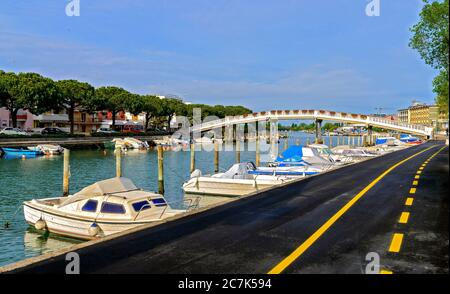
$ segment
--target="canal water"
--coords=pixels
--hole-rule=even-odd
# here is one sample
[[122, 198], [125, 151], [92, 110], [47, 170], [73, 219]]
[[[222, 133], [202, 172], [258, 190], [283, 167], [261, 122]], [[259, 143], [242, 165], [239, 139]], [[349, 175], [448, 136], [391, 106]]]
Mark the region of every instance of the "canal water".
[[[35, 198], [43, 198], [60, 196], [62, 192], [62, 182], [63, 160], [62, 156], [43, 157], [23, 159], [0, 159], [0, 266], [69, 246], [80, 241], [72, 239], [53, 236], [45, 236], [31, 228], [24, 221], [22, 206], [23, 201]], [[95, 182], [115, 176], [115, 157], [112, 151], [96, 150], [72, 150], [70, 160], [71, 173], [70, 184], [70, 192], [74, 193]], [[137, 186], [146, 190], [157, 191], [157, 156], [155, 150], [143, 151], [131, 150], [122, 156], [123, 176], [132, 179]], [[174, 206], [182, 206], [183, 200], [182, 184], [189, 179], [190, 152], [186, 151], [168, 151], [164, 153], [165, 196], [168, 202], [172, 202]], [[200, 169], [204, 174], [214, 173], [213, 152], [201, 151], [196, 153], [196, 168]], [[226, 170], [235, 162], [235, 151], [222, 151], [219, 162], [221, 172]], [[289, 134], [288, 145], [292, 145], [299, 141], [304, 145], [308, 140], [313, 141], [313, 135], [299, 132]], [[241, 161], [255, 161], [255, 151], [241, 151]], [[280, 149], [284, 148], [284, 139], [280, 139]], [[9, 227], [5, 227], [5, 223], [9, 223]], [[261, 143], [263, 150], [265, 143]]]

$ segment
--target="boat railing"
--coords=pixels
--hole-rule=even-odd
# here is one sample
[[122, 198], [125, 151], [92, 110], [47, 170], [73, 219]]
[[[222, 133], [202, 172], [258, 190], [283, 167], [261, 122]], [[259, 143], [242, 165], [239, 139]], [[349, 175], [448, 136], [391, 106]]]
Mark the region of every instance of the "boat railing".
[[[136, 220], [143, 209], [148, 207], [149, 208], [151, 207], [150, 203], [148, 203], [146, 204], [141, 206], [141, 207], [136, 215], [133, 220], [134, 221]], [[165, 209], [164, 210], [165, 212]]]
[[[164, 214], [169, 206], [176, 203], [184, 203], [188, 202], [189, 204], [183, 206], [187, 207], [186, 210], [187, 211], [198, 208], [201, 198], [199, 195], [198, 197], [180, 200], [181, 201], [176, 201], [166, 202], [166, 204], [159, 217], [160, 220]], [[135, 221], [138, 217], [140, 215], [141, 211], [148, 207], [152, 207], [150, 203], [143, 205], [142, 206], [137, 213], [133, 220]]]

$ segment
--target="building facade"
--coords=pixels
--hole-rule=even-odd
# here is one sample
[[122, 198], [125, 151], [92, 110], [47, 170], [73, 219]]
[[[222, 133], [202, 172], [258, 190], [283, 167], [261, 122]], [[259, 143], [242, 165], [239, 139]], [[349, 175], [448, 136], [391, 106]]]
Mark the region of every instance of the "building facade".
[[398, 110], [398, 121], [404, 123], [409, 123], [409, 109], [407, 108], [403, 109]]
[[419, 125], [432, 126], [437, 122], [438, 110], [437, 106], [433, 105], [432, 106], [424, 104], [416, 104], [418, 105], [411, 106], [409, 109], [409, 123]]
[[[31, 129], [33, 126], [33, 114], [26, 110], [24, 110], [20, 109], [17, 113], [17, 128], [19, 128], [25, 130]], [[3, 107], [1, 108], [0, 109], [0, 129], [7, 127], [13, 127], [10, 111]]]
[[410, 107], [403, 109], [398, 110], [398, 118], [400, 122], [431, 127], [433, 127], [435, 131], [442, 131], [448, 128], [448, 112], [440, 109], [438, 105], [426, 105], [428, 104], [414, 102]]

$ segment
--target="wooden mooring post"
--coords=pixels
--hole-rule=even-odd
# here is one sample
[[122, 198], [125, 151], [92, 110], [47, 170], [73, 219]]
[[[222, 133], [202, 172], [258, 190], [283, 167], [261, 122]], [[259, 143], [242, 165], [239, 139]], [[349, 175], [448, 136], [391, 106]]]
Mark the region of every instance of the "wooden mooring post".
[[64, 149], [64, 153], [63, 172], [63, 196], [68, 196], [69, 194], [69, 187], [70, 167], [70, 150], [68, 149]]
[[240, 163], [240, 141], [237, 137], [236, 140], [236, 163]]
[[217, 173], [219, 172], [219, 146], [217, 140], [215, 140], [214, 143], [214, 172]]
[[116, 177], [121, 177], [122, 175], [121, 158], [121, 149], [120, 147], [116, 147], [115, 151], [116, 159]]
[[260, 166], [260, 142], [259, 133], [256, 138], [255, 147], [256, 151], [255, 158], [255, 162], [256, 166]]
[[192, 143], [190, 145], [190, 173], [192, 173], [195, 169], [195, 145], [196, 144]]
[[158, 145], [157, 147], [157, 151], [158, 171], [158, 193], [160, 194], [164, 194], [164, 166], [163, 162], [164, 158], [163, 147], [160, 145]]

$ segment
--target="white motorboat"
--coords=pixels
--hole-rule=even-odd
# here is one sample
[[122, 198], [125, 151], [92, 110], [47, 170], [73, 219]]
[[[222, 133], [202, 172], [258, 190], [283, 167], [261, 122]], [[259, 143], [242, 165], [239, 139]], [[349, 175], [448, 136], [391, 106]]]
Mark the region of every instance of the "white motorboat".
[[321, 157], [335, 164], [340, 165], [351, 163], [354, 159], [351, 157], [345, 156], [341, 154], [337, 154], [330, 149], [328, 145], [322, 144], [311, 144], [307, 147], [313, 148], [317, 150]]
[[123, 139], [123, 140], [126, 146], [135, 149], [145, 149], [150, 147], [146, 141], [142, 141], [135, 138], [129, 137], [127, 137]]
[[340, 155], [354, 158], [355, 159], [360, 159], [374, 157], [378, 156], [378, 154], [370, 152], [367, 150], [363, 148], [352, 148], [349, 146], [340, 146], [333, 148], [333, 152], [338, 155]]
[[46, 144], [41, 144], [34, 147], [28, 147], [29, 150], [36, 151], [40, 151], [45, 154], [48, 155], [53, 155], [60, 154], [64, 152], [64, 147], [63, 149], [60, 145]]
[[117, 177], [97, 182], [68, 197], [61, 197], [30, 200], [23, 202], [25, 221], [39, 230], [46, 230], [52, 233], [83, 239], [93, 239], [124, 231], [145, 224], [165, 219], [185, 211], [171, 208], [162, 195], [156, 193], [144, 191], [136, 187], [129, 178]]
[[305, 165], [303, 166], [287, 166], [265, 167], [258, 167], [253, 170], [249, 170], [248, 173], [254, 175], [268, 175], [277, 176], [300, 177], [304, 177], [317, 174], [322, 172], [326, 169], [320, 166]]
[[153, 140], [153, 141], [156, 145], [160, 145], [168, 147], [176, 147], [181, 145], [182, 146], [187, 146], [189, 145], [189, 141], [166, 136], [167, 137], [163, 137], [163, 139], [159, 140]]
[[122, 150], [122, 151], [126, 151], [128, 148], [128, 144], [123, 140], [125, 139], [119, 138], [115, 138], [109, 142], [105, 143], [105, 147], [107, 148], [114, 149], [114, 150], [118, 148]]
[[293, 180], [293, 177], [268, 175], [263, 175], [251, 174], [256, 168], [253, 163], [236, 163], [229, 170], [224, 173], [220, 173], [213, 175], [202, 175], [200, 170], [195, 170], [191, 175], [190, 180], [183, 185], [184, 194], [195, 195], [227, 196], [229, 197], [245, 195], [256, 191], [277, 185]]

